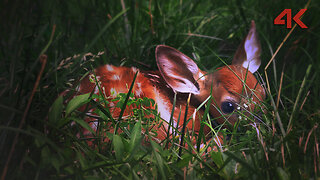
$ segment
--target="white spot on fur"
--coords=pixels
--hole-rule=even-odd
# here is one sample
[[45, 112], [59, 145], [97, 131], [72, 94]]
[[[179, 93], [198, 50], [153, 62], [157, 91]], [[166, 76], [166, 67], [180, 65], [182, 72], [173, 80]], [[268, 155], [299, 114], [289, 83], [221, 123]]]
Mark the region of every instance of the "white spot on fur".
[[95, 76], [98, 82], [99, 80], [100, 82], [100, 76]]
[[109, 71], [113, 71], [114, 70], [112, 66], [110, 65], [106, 65], [106, 69]]
[[135, 95], [139, 97], [141, 97], [142, 93], [143, 93], [141, 89], [137, 89], [135, 92]]
[[120, 76], [118, 75], [113, 75], [111, 79], [114, 80], [120, 80]]
[[143, 93], [143, 92], [141, 88], [141, 83], [136, 83], [137, 87], [137, 90], [135, 90], [135, 95], [139, 97], [141, 97]]
[[94, 92], [94, 94], [98, 94], [99, 93], [99, 89], [98, 86], [96, 86]]

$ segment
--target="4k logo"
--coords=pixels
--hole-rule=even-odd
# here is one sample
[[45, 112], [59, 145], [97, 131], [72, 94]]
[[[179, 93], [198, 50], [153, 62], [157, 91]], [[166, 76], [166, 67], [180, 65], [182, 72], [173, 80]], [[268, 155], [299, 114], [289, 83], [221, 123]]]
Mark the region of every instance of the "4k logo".
[[[308, 28], [300, 19], [300, 17], [304, 14], [307, 9], [302, 9], [292, 18], [292, 17], [291, 9], [284, 9], [274, 20], [274, 24], [278, 24], [285, 25], [286, 23], [286, 28], [292, 28], [292, 19], [298, 24], [301, 28]], [[283, 19], [282, 18], [286, 15], [287, 18], [286, 21]]]

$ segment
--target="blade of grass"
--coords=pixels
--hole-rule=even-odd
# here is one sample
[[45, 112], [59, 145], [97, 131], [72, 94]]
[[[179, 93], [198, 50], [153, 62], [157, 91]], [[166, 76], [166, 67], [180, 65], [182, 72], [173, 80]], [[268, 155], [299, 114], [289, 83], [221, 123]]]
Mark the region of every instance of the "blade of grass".
[[[124, 10], [119, 13], [104, 26], [94, 38], [89, 45], [85, 47], [84, 51], [83, 51], [84, 53], [89, 52], [92, 47], [101, 37], [105, 32], [115, 21], [129, 10], [129, 8], [128, 8]], [[81, 57], [84, 55], [79, 56]]]
[[176, 104], [176, 94], [178, 93], [174, 93], [174, 96], [172, 108], [169, 122], [168, 126], [167, 137], [166, 148], [168, 147], [169, 141], [168, 143], [169, 139], [169, 135], [171, 127], [172, 127], [172, 133], [173, 131], [174, 124], [173, 121], [173, 117]]
[[232, 159], [233, 159], [243, 165], [243, 167], [247, 168], [248, 170], [254, 174], [257, 174], [258, 173], [256, 169], [246, 162], [237, 156], [233, 154], [233, 153], [229, 151], [225, 151], [224, 153]]
[[212, 96], [212, 84], [211, 86], [211, 93], [209, 97], [209, 101], [208, 99], [204, 114], [203, 115], [200, 126], [199, 135], [198, 139], [197, 140], [197, 152], [201, 151], [200, 150], [200, 146], [202, 137], [203, 137], [203, 141], [205, 142], [205, 136], [203, 136], [203, 130], [205, 123], [202, 123], [206, 121], [205, 120], [209, 112]]
[[[187, 115], [189, 103], [190, 103], [191, 94], [190, 92], [188, 97], [186, 106], [184, 114], [184, 119], [182, 131], [181, 136], [181, 140], [179, 150], [179, 157], [181, 157], [182, 149], [184, 146], [184, 138], [185, 132], [187, 121]], [[180, 160], [179, 158], [178, 160]]]
[[89, 131], [94, 135], [96, 135], [96, 133], [85, 120], [79, 118], [71, 117], [70, 116], [70, 120], [75, 122], [84, 128]]
[[283, 81], [284, 71], [284, 66], [285, 66], [284, 64], [282, 70], [281, 74], [280, 83], [277, 97], [277, 101], [276, 106], [278, 110], [279, 105], [281, 92], [282, 88]]
[[139, 120], [134, 126], [132, 132], [130, 136], [129, 148], [129, 152], [131, 153], [134, 152], [136, 146], [137, 147], [139, 145], [142, 137], [141, 132], [141, 120]]
[[[125, 100], [121, 108], [121, 111], [118, 118], [118, 121], [119, 123], [124, 113], [124, 111], [126, 107], [131, 93], [134, 86], [135, 81], [139, 72], [138, 70], [137, 72], [136, 72], [131, 84]], [[119, 127], [117, 122], [115, 129], [115, 131], [116, 133]]]
[[277, 55], [280, 50], [291, 34], [296, 27], [297, 25], [296, 23], [293, 27], [285, 37], [281, 43], [278, 47], [274, 54], [273, 54], [271, 58], [264, 69], [265, 74], [266, 78], [267, 86], [269, 92], [271, 92], [269, 81], [268, 77], [267, 70], [270, 65], [274, 60], [276, 55]]
[[[47, 56], [43, 54], [43, 55], [40, 56], [41, 68], [37, 77], [37, 79], [35, 83], [27, 105], [22, 118], [19, 125], [18, 129], [22, 129], [29, 111], [33, 98], [37, 88], [40, 82], [40, 80], [47, 62]], [[5, 179], [10, 161], [15, 150], [15, 147], [18, 141], [19, 133], [16, 133], [11, 148], [1, 176], [1, 179]]]
[[288, 123], [286, 135], [289, 133], [292, 127], [292, 124], [293, 118], [295, 114], [296, 110], [298, 106], [298, 102], [300, 99], [300, 97], [304, 88], [306, 81], [311, 71], [312, 65], [311, 63], [307, 68], [306, 73], [303, 80], [301, 85], [296, 99], [294, 105], [291, 115], [289, 119], [289, 123]]

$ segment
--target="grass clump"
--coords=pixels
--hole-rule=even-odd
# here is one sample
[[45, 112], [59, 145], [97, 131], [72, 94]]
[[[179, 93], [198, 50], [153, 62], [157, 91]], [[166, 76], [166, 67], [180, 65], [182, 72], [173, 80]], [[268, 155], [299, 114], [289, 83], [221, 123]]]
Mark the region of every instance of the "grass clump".
[[[180, 152], [179, 139], [173, 138], [168, 140], [172, 146], [166, 147], [166, 143], [160, 144], [152, 139], [153, 132], [142, 134], [143, 129], [150, 127], [153, 122], [158, 121], [155, 109], [144, 108], [152, 100], [130, 98], [130, 93], [119, 96], [119, 107], [130, 104], [137, 107], [131, 119], [122, 123], [110, 116], [102, 96], [98, 104], [91, 100], [99, 97], [89, 94], [79, 97], [68, 104], [64, 104], [65, 99], [58, 95], [67, 89], [72, 90], [73, 85], [88, 72], [99, 65], [108, 63], [116, 65], [135, 66], [141, 69], [156, 70], [154, 55], [155, 45], [164, 44], [177, 48], [194, 59], [201, 69], [211, 71], [222, 65], [222, 61], [230, 62], [238, 44], [245, 35], [250, 21], [255, 20], [262, 45], [262, 68], [266, 65], [290, 29], [277, 25], [273, 25], [274, 18], [286, 8], [292, 9], [293, 15], [305, 6], [305, 2], [279, 1], [275, 2], [255, 1], [251, 0], [222, 2], [202, 1], [147, 1], [143, 0], [131, 1], [32, 1], [3, 1], [0, 5], [1, 37], [0, 66], [0, 150], [3, 154], [0, 159], [1, 175], [6, 168], [6, 178], [11, 179], [100, 179], [104, 178], [139, 179], [170, 179], [187, 177], [191, 179], [240, 179], [244, 178], [257, 179], [290, 179], [294, 178], [309, 179], [318, 179], [320, 170], [319, 159], [320, 80], [319, 47], [319, 2], [311, 1], [302, 20], [309, 29], [296, 28], [283, 45], [266, 71], [268, 76], [269, 86], [265, 103], [267, 110], [259, 126], [247, 126], [249, 122], [241, 122], [234, 131], [223, 130], [213, 126], [213, 130], [231, 138], [225, 145], [226, 151], [205, 151], [207, 147], [213, 148], [216, 144], [210, 141], [204, 149], [189, 146]], [[98, 116], [98, 127], [114, 123], [112, 127], [118, 127], [122, 133], [109, 133], [101, 129], [97, 132], [85, 122], [86, 112], [94, 107]], [[43, 74], [39, 75], [41, 65], [39, 56], [43, 54], [47, 54], [47, 62]], [[87, 137], [81, 133], [84, 128], [95, 136]], [[10, 148], [17, 134], [19, 135], [14, 149]], [[212, 118], [207, 116], [202, 119], [210, 125]], [[262, 83], [266, 80], [265, 73], [260, 70]], [[79, 106], [87, 106], [87, 111], [77, 111]], [[99, 141], [102, 137], [108, 137], [109, 142]], [[7, 157], [11, 152], [13, 157], [7, 164]], [[37, 77], [41, 77], [38, 85], [34, 87]], [[93, 142], [94, 148], [87, 143], [88, 138]], [[147, 118], [146, 114], [153, 114], [155, 118]], [[186, 138], [187, 145], [192, 141]]]

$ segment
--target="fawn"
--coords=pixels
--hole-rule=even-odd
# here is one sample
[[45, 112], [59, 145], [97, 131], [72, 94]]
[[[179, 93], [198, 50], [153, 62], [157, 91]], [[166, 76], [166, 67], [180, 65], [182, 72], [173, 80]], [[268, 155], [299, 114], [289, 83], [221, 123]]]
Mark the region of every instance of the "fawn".
[[[258, 108], [265, 97], [265, 92], [262, 86], [258, 82], [253, 74], [257, 71], [261, 63], [260, 56], [261, 49], [254, 21], [252, 21], [250, 30], [247, 36], [239, 46], [235, 54], [231, 65], [218, 68], [214, 73], [208, 73], [199, 69], [196, 63], [188, 57], [174, 48], [164, 45], [158, 45], [155, 52], [156, 60], [159, 71], [142, 71], [132, 67], [118, 67], [111, 65], [100, 66], [94, 70], [95, 77], [97, 82], [92, 81], [93, 74], [90, 74], [83, 79], [77, 89], [80, 94], [93, 92], [99, 95], [98, 83], [101, 88], [104, 96], [113, 99], [118, 93], [127, 93], [130, 85], [137, 71], [139, 71], [136, 78], [132, 91], [135, 97], [141, 98], [146, 97], [153, 99], [157, 105], [157, 109], [163, 122], [161, 126], [152, 127], [157, 131], [156, 139], [160, 141], [166, 139], [171, 113], [173, 109], [173, 101], [175, 93], [176, 95], [176, 103], [174, 108], [173, 121], [173, 127], [170, 131], [174, 130], [182, 131], [183, 122], [183, 118], [186, 112], [188, 117], [194, 117], [185, 125], [187, 131], [193, 129], [195, 133], [200, 132], [201, 116], [204, 112], [203, 108], [196, 112], [197, 107], [211, 95], [213, 99], [209, 110], [210, 114], [218, 124], [228, 123], [232, 125], [240, 118], [239, 113], [247, 117], [252, 115]], [[109, 105], [110, 111], [113, 117], [118, 117], [121, 110], [116, 107], [114, 103], [110, 101]], [[187, 101], [189, 94], [191, 94], [188, 111], [184, 112], [186, 108]], [[210, 127], [204, 126], [204, 134], [210, 133]], [[92, 128], [96, 129], [97, 123], [91, 122], [90, 124]], [[125, 115], [129, 115], [131, 109], [127, 107]], [[110, 131], [114, 131], [111, 127]]]

